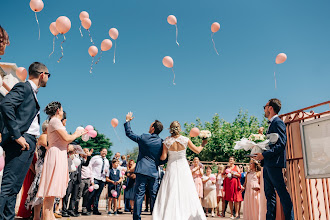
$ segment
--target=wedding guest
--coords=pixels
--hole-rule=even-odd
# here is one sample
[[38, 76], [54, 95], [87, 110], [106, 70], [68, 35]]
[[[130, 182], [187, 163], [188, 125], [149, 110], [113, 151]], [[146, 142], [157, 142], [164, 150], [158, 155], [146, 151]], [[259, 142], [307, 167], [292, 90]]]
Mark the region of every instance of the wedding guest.
[[47, 141], [47, 136], [48, 122], [47, 120], [43, 122], [42, 127], [42, 133], [38, 139], [37, 146], [37, 160], [35, 165], [35, 169], [36, 173], [35, 177], [28, 192], [28, 196], [24, 206], [28, 209], [34, 209], [34, 216], [33, 220], [40, 220], [41, 210], [43, 199], [37, 197], [37, 193], [39, 188], [40, 180], [41, 175], [44, 162], [45, 155], [48, 148]]
[[127, 163], [126, 156], [124, 155], [121, 156], [122, 161], [122, 165], [121, 166], [123, 167], [127, 167]]
[[71, 135], [67, 133], [66, 129], [63, 125], [61, 121], [63, 117], [63, 110], [62, 106], [60, 102], [50, 102], [46, 107], [44, 111], [48, 115], [49, 119], [48, 134], [48, 143], [49, 149], [48, 149], [44, 160], [44, 164], [41, 176], [39, 188], [37, 195], [39, 197], [44, 198], [43, 207], [43, 220], [50, 220], [54, 218], [53, 210], [55, 197], [63, 198], [65, 196], [68, 183], [69, 179], [68, 169], [67, 154], [67, 150], [68, 144], [87, 132], [77, 130]]
[[[240, 191], [240, 180], [239, 182], [240, 175], [239, 168], [234, 164], [235, 162], [235, 158], [230, 156], [229, 161], [228, 168], [225, 169], [225, 172], [226, 176], [224, 180], [223, 186], [225, 195], [224, 197], [225, 201], [228, 201], [231, 212], [231, 218], [234, 218], [234, 204], [235, 206], [235, 212], [236, 212], [235, 216], [238, 217], [239, 215], [238, 210], [239, 202], [243, 201], [242, 195]], [[225, 209], [223, 206], [223, 218], [225, 215]]]
[[220, 208], [222, 205], [220, 206], [220, 201], [223, 205], [224, 202], [223, 197], [224, 197], [223, 186], [223, 182], [224, 178], [223, 174], [225, 169], [224, 165], [220, 164], [222, 165], [218, 165], [218, 171], [216, 177], [216, 182], [217, 200], [217, 216], [220, 216], [221, 218], [220, 212]]
[[259, 162], [253, 159], [251, 159], [249, 165], [250, 163], [250, 171], [247, 173], [245, 182], [243, 186], [243, 189], [245, 189], [245, 195], [243, 211], [245, 220], [261, 220], [259, 211], [260, 207], [260, 174], [261, 168]]
[[7, 33], [3, 27], [2, 28], [0, 24], [0, 56], [3, 55], [4, 55], [6, 47], [7, 46], [11, 45], [10, 44], [9, 37]]
[[36, 146], [37, 141], [36, 137], [40, 135], [39, 129], [39, 112], [40, 108], [37, 99], [38, 88], [45, 87], [50, 76], [48, 69], [43, 63], [35, 62], [29, 66], [29, 81], [17, 83], [3, 99], [0, 104], [0, 109], [5, 127], [2, 133], [2, 144], [3, 149], [6, 153], [0, 196], [0, 219], [14, 219], [15, 215], [15, 208], [16, 198], [22, 186], [25, 177], [32, 161]]
[[[117, 210], [117, 206], [118, 200], [121, 190], [121, 189], [120, 185], [123, 180], [123, 178], [121, 172], [118, 168], [119, 164], [119, 160], [118, 159], [114, 159], [112, 162], [112, 169], [110, 169], [109, 173], [106, 179], [106, 180], [108, 183], [108, 191], [109, 203], [108, 207], [109, 207], [108, 215], [112, 216], [113, 215], [117, 216], [118, 215]], [[114, 208], [113, 213], [111, 213], [110, 208], [112, 204], [113, 202]], [[113, 191], [117, 192], [117, 195], [113, 196]]]
[[206, 173], [203, 177], [203, 182], [204, 186], [203, 190], [204, 194], [203, 199], [203, 206], [206, 210], [206, 217], [208, 217], [208, 212], [210, 208], [211, 210], [211, 216], [214, 217], [215, 215], [214, 210], [217, 206], [216, 178], [215, 177], [213, 181], [211, 178], [212, 173], [212, 169], [211, 166], [207, 166], [206, 169]]
[[128, 180], [124, 195], [126, 199], [130, 201], [130, 205], [131, 209], [130, 211], [132, 215], [133, 213], [134, 206], [135, 188], [135, 181], [136, 175], [134, 174], [136, 163], [133, 161], [135, 160], [130, 160], [128, 165], [128, 169], [126, 173]]
[[107, 149], [106, 148], [102, 148], [100, 152], [100, 155], [97, 155], [91, 158], [89, 166], [91, 170], [92, 177], [91, 182], [92, 185], [98, 184], [99, 188], [91, 192], [89, 202], [87, 206], [87, 211], [91, 213], [91, 207], [93, 204], [93, 214], [96, 215], [101, 215], [101, 214], [98, 209], [98, 205], [100, 196], [105, 185], [106, 181], [106, 176], [108, 176], [108, 174], [110, 166], [109, 161], [106, 157], [107, 153]]
[[192, 174], [193, 178], [200, 201], [203, 197], [203, 184], [202, 180], [203, 174], [203, 169], [200, 165], [200, 161], [198, 157], [195, 157], [193, 161], [193, 163], [191, 169]]
[[[83, 198], [82, 207], [82, 215], [89, 215], [92, 213], [88, 213], [87, 210], [88, 201], [89, 195], [90, 194], [88, 190], [91, 184], [91, 177], [92, 179], [91, 171], [89, 165], [91, 158], [92, 152], [93, 154], [93, 149], [89, 150], [88, 148], [84, 148], [83, 151], [86, 153], [81, 155], [80, 154], [82, 162], [81, 169], [81, 181], [77, 198], [77, 202], [79, 205], [79, 202], [81, 197]], [[79, 206], [77, 205], [76, 205], [77, 208]]]

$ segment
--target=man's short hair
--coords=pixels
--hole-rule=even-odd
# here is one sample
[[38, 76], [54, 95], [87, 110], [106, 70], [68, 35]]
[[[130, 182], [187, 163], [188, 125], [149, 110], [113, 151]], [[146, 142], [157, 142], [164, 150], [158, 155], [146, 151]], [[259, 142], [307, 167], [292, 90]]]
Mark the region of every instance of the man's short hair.
[[105, 147], [104, 147], [100, 149], [100, 152], [105, 149], [108, 151], [109, 150]]
[[48, 68], [45, 65], [39, 62], [36, 62], [32, 63], [29, 67], [29, 76], [32, 76], [34, 78], [38, 78], [41, 73], [44, 70], [42, 69]]
[[119, 160], [117, 159], [113, 159], [112, 161], [112, 165], [113, 164], [117, 162], [119, 162]]
[[281, 109], [281, 101], [279, 99], [275, 98], [271, 99], [269, 101], [269, 106], [272, 106], [274, 110], [274, 111], [277, 115], [280, 111]]
[[154, 133], [156, 134], [160, 134], [161, 133], [163, 129], [163, 125], [160, 121], [156, 120], [155, 119], [153, 126], [154, 130], [155, 128]]

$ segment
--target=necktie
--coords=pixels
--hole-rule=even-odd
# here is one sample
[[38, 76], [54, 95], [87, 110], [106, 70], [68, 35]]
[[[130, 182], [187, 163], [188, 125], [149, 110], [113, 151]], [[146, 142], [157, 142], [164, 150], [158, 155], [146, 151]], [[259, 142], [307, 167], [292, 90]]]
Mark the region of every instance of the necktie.
[[101, 175], [103, 174], [104, 164], [104, 158], [102, 158], [102, 162]]

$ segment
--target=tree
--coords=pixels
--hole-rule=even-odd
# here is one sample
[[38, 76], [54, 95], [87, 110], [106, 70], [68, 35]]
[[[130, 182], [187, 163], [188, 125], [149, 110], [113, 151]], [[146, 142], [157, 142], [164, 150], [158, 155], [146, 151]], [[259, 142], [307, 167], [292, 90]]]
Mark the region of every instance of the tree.
[[[184, 123], [184, 130], [181, 134], [189, 138], [189, 132], [193, 127], [197, 127], [201, 130], [208, 130], [212, 133], [212, 137], [208, 140], [208, 144], [203, 150], [200, 154], [196, 154], [189, 149], [187, 151], [187, 158], [190, 160], [197, 156], [203, 161], [228, 161], [230, 156], [234, 156], [237, 162], [247, 162], [249, 159], [243, 156], [250, 153], [243, 150], [234, 150], [235, 141], [237, 141], [244, 137], [248, 137], [251, 133], [257, 133], [260, 126], [267, 128], [268, 126], [266, 119], [264, 119], [261, 124], [255, 116], [248, 116], [248, 112], [240, 110], [235, 120], [231, 123], [227, 122], [223, 119], [220, 119], [219, 115], [217, 114], [214, 115], [211, 122], [205, 122], [204, 125], [198, 117], [196, 120], [196, 124], [192, 123]], [[201, 139], [197, 137], [191, 139], [196, 146], [200, 146], [201, 142]]]
[[130, 161], [131, 159], [134, 160], [136, 162], [138, 157], [139, 151], [139, 149], [137, 145], [136, 147], [135, 147], [131, 150], [127, 150], [126, 155], [127, 155], [131, 156], [129, 158]]
[[[85, 142], [80, 137], [75, 141], [83, 148], [84, 148], [94, 149], [94, 155], [100, 154], [99, 153], [102, 148], [106, 148], [108, 151], [107, 155], [107, 159], [111, 160], [113, 154], [110, 147], [113, 145], [109, 138], [108, 139], [105, 135], [98, 132], [97, 131], [97, 136], [95, 138], [91, 138], [89, 141]], [[94, 130], [98, 131], [96, 129]]]

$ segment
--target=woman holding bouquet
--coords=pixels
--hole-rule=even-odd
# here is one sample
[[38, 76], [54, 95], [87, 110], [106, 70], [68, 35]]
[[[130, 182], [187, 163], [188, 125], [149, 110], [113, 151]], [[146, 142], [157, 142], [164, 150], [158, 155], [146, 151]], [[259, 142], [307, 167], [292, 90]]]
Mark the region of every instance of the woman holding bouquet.
[[[235, 205], [236, 216], [239, 217], [239, 212], [238, 214], [239, 206], [239, 202], [243, 201], [242, 195], [240, 191], [241, 185], [239, 180], [241, 176], [239, 168], [234, 164], [235, 162], [235, 158], [230, 156], [229, 160], [229, 164], [227, 169], [226, 169], [224, 174], [226, 175], [223, 185], [225, 196], [224, 195], [224, 200], [229, 202], [229, 204], [231, 212], [231, 219], [234, 219], [233, 210], [233, 205]], [[222, 215], [225, 216], [224, 209]]]

